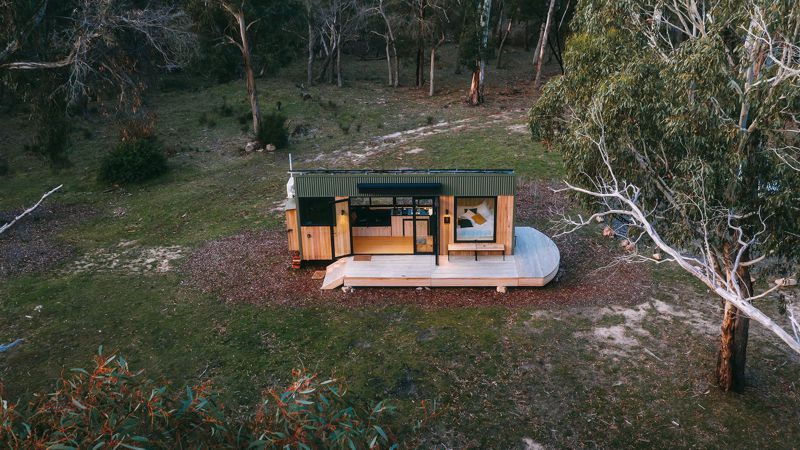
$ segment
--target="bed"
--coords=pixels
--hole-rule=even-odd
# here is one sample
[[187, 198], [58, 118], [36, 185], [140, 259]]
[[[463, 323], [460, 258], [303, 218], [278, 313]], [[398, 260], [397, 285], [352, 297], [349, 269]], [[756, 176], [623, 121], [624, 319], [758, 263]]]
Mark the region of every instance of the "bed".
[[457, 210], [457, 216], [456, 239], [459, 241], [495, 241], [495, 208], [494, 199], [486, 198], [473, 199], [471, 198], [458, 199]]

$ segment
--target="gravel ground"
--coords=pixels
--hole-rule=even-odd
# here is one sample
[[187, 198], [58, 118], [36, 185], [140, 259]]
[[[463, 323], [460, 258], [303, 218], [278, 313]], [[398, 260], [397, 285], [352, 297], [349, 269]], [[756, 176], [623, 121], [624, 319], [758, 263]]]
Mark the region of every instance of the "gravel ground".
[[[72, 246], [58, 238], [58, 234], [66, 228], [92, 215], [94, 212], [88, 206], [71, 206], [43, 204], [30, 214], [20, 220], [11, 228], [0, 236], [0, 280], [29, 273], [44, 271], [75, 255], [75, 251]], [[0, 223], [6, 223], [12, 220], [21, 210], [0, 212]]]
[[[194, 252], [180, 269], [185, 276], [183, 284], [220, 296], [225, 302], [305, 306], [334, 303], [347, 306], [412, 304], [427, 307], [508, 305], [507, 306], [544, 304], [571, 306], [597, 304], [632, 304], [641, 299], [650, 284], [650, 269], [644, 265], [618, 265], [612, 268], [596, 269], [609, 261], [609, 244], [573, 235], [555, 239], [560, 250], [562, 271], [556, 279], [544, 288], [512, 288], [505, 294], [498, 293], [492, 288], [438, 288], [418, 290], [414, 288], [357, 288], [348, 294], [340, 290], [320, 291], [321, 280], [311, 280], [314, 270], [324, 270], [325, 264], [306, 264], [299, 270], [291, 270], [285, 232], [280, 231], [246, 232], [232, 237], [206, 243]], [[563, 200], [541, 184], [523, 186], [520, 192], [517, 216], [519, 224], [531, 223], [534, 217], [549, 217]]]

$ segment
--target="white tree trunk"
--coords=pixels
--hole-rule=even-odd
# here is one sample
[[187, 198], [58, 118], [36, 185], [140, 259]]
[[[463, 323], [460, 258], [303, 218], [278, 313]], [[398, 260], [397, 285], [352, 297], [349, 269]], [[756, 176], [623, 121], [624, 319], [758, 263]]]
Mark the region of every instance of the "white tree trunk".
[[534, 89], [538, 89], [541, 82], [541, 71], [546, 45], [552, 22], [555, 5], [555, 0], [550, 0], [550, 3], [546, 20], [542, 36], [540, 40], [541, 44], [538, 50], [538, 59], [536, 63], [536, 70], [534, 82]]
[[62, 184], [49, 191], [42, 195], [38, 202], [21, 213], [17, 216], [10, 222], [0, 226], [0, 234], [1, 234], [10, 228], [18, 221], [25, 216], [29, 214], [39, 207], [43, 200], [64, 186]]
[[539, 50], [542, 45], [542, 41], [543, 37], [545, 24], [543, 22], [540, 27], [539, 35], [536, 46], [533, 52], [533, 56], [532, 65], [534, 69], [534, 77], [535, 75], [535, 70], [539, 56]]
[[394, 86], [393, 77], [393, 73], [392, 62], [390, 52], [390, 44], [387, 38], [385, 49], [387, 63], [388, 75], [388, 86]]
[[432, 46], [430, 54], [430, 61], [429, 84], [429, 95], [431, 98], [434, 94], [435, 89], [434, 84], [435, 66], [435, 62], [436, 46]]
[[513, 23], [513, 16], [509, 18], [507, 26], [500, 43], [498, 51], [498, 55], [496, 65], [497, 68], [501, 68], [502, 58], [505, 43], [512, 29]]
[[336, 67], [337, 85], [340, 89], [343, 86], [341, 70], [341, 42], [337, 42], [336, 49]]
[[233, 38], [228, 37], [228, 40], [237, 46], [240, 50], [242, 54], [244, 70], [245, 70], [246, 83], [251, 107], [253, 131], [258, 134], [262, 118], [258, 101], [258, 94], [251, 62], [251, 55], [247, 35], [247, 26], [243, 11], [235, 9], [225, 2], [220, 4], [235, 20], [239, 28], [240, 42], [236, 42]]
[[308, 43], [307, 74], [307, 86], [310, 87], [313, 82], [313, 74], [314, 52], [315, 33], [312, 24], [309, 18], [308, 31]]

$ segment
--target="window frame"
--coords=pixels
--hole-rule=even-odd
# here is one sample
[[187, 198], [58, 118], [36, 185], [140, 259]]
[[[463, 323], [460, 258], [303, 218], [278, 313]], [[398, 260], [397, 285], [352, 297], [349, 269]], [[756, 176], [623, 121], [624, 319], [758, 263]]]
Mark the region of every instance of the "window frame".
[[[453, 232], [454, 242], [459, 243], [463, 242], [472, 243], [497, 243], [497, 227], [498, 205], [498, 196], [454, 196], [454, 201], [453, 205], [454, 207], [452, 225], [453, 223]], [[459, 239], [458, 232], [458, 200], [463, 198], [478, 199], [494, 199], [493, 230], [492, 240], [468, 239]]]
[[[299, 226], [304, 227], [315, 227], [324, 226], [333, 227], [335, 224], [335, 214], [334, 207], [335, 197], [298, 197], [298, 208], [299, 216], [298, 218]], [[306, 223], [307, 218], [303, 211], [307, 208], [302, 203], [310, 201], [324, 201], [329, 204], [330, 210], [327, 217], [328, 223], [323, 223], [320, 221], [313, 221], [310, 223]]]

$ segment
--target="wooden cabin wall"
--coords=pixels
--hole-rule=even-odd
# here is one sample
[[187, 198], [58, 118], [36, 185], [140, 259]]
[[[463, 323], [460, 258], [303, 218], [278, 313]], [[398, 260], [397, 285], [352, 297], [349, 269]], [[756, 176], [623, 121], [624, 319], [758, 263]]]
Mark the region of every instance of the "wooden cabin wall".
[[509, 255], [513, 254], [514, 226], [514, 195], [497, 196], [496, 215], [496, 242], [505, 244], [505, 254]]
[[[439, 201], [439, 255], [448, 255], [447, 248], [448, 244], [454, 242], [454, 229], [457, 218], [455, 214], [454, 203], [454, 196], [440, 196]], [[445, 211], [449, 211], [450, 223], [445, 225], [444, 221]]]
[[[497, 196], [496, 209], [496, 242], [501, 243], [505, 245], [505, 254], [509, 255], [513, 254], [514, 228], [514, 195], [507, 195], [505, 196]], [[455, 242], [455, 226], [457, 219], [455, 213], [453, 196], [440, 196], [439, 203], [439, 227], [440, 237], [439, 254], [445, 256], [448, 254], [447, 247], [449, 243]], [[444, 221], [445, 211], [449, 211], [450, 223], [445, 225]], [[450, 254], [455, 255], [463, 254], [468, 255], [474, 254], [471, 252], [454, 252]], [[479, 254], [499, 255], [499, 252], [479, 252]]]
[[329, 260], [333, 259], [333, 255], [331, 241], [331, 227], [327, 226], [301, 226], [302, 244], [302, 258], [305, 260]]
[[297, 209], [291, 209], [286, 211], [286, 227], [288, 243], [288, 247], [289, 251], [299, 251], [299, 233], [297, 217]]
[[[335, 227], [333, 228], [334, 242], [334, 256], [338, 257], [352, 253], [351, 242], [350, 227], [349, 202], [342, 201], [335, 204]], [[346, 197], [336, 197], [336, 201], [348, 199]]]

